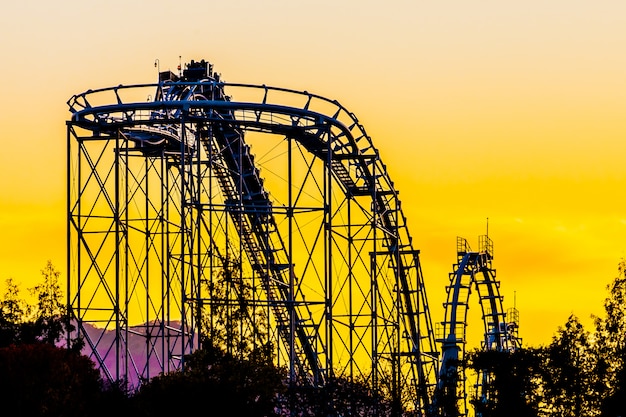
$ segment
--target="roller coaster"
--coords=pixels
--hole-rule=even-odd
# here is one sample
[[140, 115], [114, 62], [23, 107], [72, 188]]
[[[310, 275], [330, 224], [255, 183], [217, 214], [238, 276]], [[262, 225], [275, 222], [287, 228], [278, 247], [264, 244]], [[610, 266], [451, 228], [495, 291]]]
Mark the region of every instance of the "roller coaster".
[[[477, 289], [485, 327], [484, 349], [514, 349], [520, 346], [515, 320], [507, 320], [491, 263], [494, 247], [486, 235], [478, 252], [472, 252], [464, 239], [459, 240], [458, 261], [451, 275], [445, 317], [438, 336], [433, 328], [418, 251], [413, 244], [398, 194], [377, 149], [356, 116], [337, 102], [311, 93], [261, 85], [226, 83], [205, 60], [186, 64], [184, 70], [159, 72], [158, 83], [108, 87], [75, 95], [67, 102], [73, 117], [67, 122], [68, 200], [68, 305], [89, 352], [107, 379], [137, 384], [155, 375], [184, 367], [185, 356], [212, 339], [234, 351], [246, 350], [245, 343], [273, 347], [278, 364], [288, 367], [290, 383], [320, 386], [338, 376], [367, 382], [374, 389], [384, 391], [419, 415], [433, 415], [449, 395], [464, 414], [468, 409], [463, 366], [468, 301], [472, 286]], [[475, 385], [478, 399], [486, 395], [479, 390], [490, 376], [480, 374]]]

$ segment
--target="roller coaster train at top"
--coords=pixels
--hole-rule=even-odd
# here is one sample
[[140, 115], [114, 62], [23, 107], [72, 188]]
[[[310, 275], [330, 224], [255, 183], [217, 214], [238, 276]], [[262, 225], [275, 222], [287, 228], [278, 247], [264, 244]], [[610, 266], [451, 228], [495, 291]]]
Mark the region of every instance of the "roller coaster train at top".
[[[418, 252], [414, 247], [397, 192], [375, 146], [356, 117], [337, 102], [313, 94], [281, 88], [223, 82], [207, 61], [191, 62], [180, 73], [159, 72], [159, 83], [110, 87], [77, 94], [68, 101], [72, 117], [67, 123], [68, 175], [68, 305], [85, 340], [86, 350], [108, 379], [136, 384], [157, 374], [182, 368], [185, 356], [209, 339], [233, 351], [245, 350], [248, 344], [272, 346], [278, 364], [288, 368], [290, 383], [321, 386], [339, 375], [368, 382], [373, 389], [385, 391], [417, 414], [434, 414], [448, 395], [466, 413], [465, 373], [459, 361], [464, 355], [468, 300], [472, 286], [478, 290], [485, 327], [484, 349], [513, 349], [519, 346], [515, 322], [507, 321], [491, 262], [493, 250], [489, 237], [482, 237], [479, 252], [471, 252], [465, 240], [459, 240], [458, 261], [449, 281], [445, 320], [440, 323], [441, 336], [435, 337]], [[490, 375], [479, 374], [477, 397], [487, 399], [480, 390]]]

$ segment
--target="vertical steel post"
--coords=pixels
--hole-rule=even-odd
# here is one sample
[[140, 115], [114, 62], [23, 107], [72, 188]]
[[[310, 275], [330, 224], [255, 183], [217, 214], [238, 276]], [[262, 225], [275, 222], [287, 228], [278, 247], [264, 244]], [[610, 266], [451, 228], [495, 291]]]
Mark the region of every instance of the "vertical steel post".
[[169, 372], [169, 348], [167, 344], [167, 334], [168, 330], [164, 324], [167, 305], [166, 296], [166, 278], [169, 273], [170, 262], [169, 257], [169, 243], [168, 238], [169, 224], [168, 213], [169, 195], [168, 191], [169, 179], [169, 162], [164, 150], [161, 150], [160, 161], [161, 182], [159, 189], [160, 204], [159, 227], [161, 236], [160, 243], [160, 257], [162, 265], [158, 279], [160, 294], [160, 303], [158, 315], [161, 323], [161, 337], [160, 344], [164, 358], [162, 366], [162, 372]]
[[[71, 144], [70, 125], [68, 122], [66, 125], [66, 204], [66, 243], [67, 247], [66, 256], [66, 272], [67, 277], [66, 286], [66, 312], [68, 320], [72, 320], [73, 318], [71, 291], [71, 252], [72, 248], [71, 233], [71, 216], [72, 218], [71, 207]], [[68, 328], [66, 347], [69, 349], [71, 346], [71, 333]]]
[[330, 130], [325, 133], [327, 137], [327, 161], [323, 164], [323, 168], [325, 187], [324, 205], [325, 231], [326, 238], [324, 240], [325, 247], [324, 252], [327, 258], [325, 264], [326, 271], [325, 272], [326, 298], [325, 302], [326, 316], [326, 349], [327, 353], [326, 376], [326, 380], [333, 384], [333, 371], [334, 359], [333, 344], [334, 328], [333, 305], [334, 298], [333, 289], [333, 260], [332, 229], [333, 225], [332, 220], [332, 212], [333, 208], [332, 203], [332, 151]]
[[288, 206], [287, 210], [288, 224], [288, 251], [289, 273], [289, 291], [287, 304], [289, 315], [289, 351], [290, 349], [289, 358], [290, 385], [294, 386], [296, 381], [295, 358], [295, 295], [294, 288], [295, 284], [294, 280], [295, 276], [294, 270], [293, 247], [293, 217], [294, 213], [292, 187], [293, 187], [292, 156], [292, 140], [289, 136], [287, 139], [288, 153]]
[[[119, 305], [120, 297], [120, 262], [119, 221], [119, 192], [120, 165], [119, 158], [119, 129], [116, 133], [114, 155], [114, 195], [114, 213], [113, 213], [115, 244], [115, 295], [114, 308], [116, 336], [115, 341], [116, 360], [115, 379], [119, 381], [122, 375], [120, 375], [120, 359], [122, 347], [120, 343], [122, 329], [120, 327], [120, 309]], [[126, 359], [126, 354], [122, 357]]]
[[[372, 204], [372, 244], [373, 248], [371, 258], [371, 284], [370, 288], [371, 294], [371, 323], [372, 345], [371, 349], [372, 373], [372, 386], [375, 393], [378, 388], [378, 314], [377, 308], [378, 288], [377, 278], [378, 279], [377, 251], [378, 233], [379, 211], [376, 206], [377, 202], [376, 188], [373, 184], [367, 184], [370, 189]], [[374, 171], [372, 175], [374, 179], [376, 177], [375, 166], [373, 163]]]
[[186, 258], [187, 254], [186, 247], [189, 236], [189, 231], [187, 225], [189, 220], [187, 210], [188, 186], [191, 179], [187, 179], [188, 172], [186, 151], [185, 146], [186, 140], [185, 117], [185, 111], [182, 110], [180, 124], [181, 135], [180, 150], [180, 176], [181, 188], [180, 205], [181, 219], [180, 223], [181, 231], [181, 251], [179, 264], [180, 266], [180, 272], [179, 276], [180, 282], [181, 323], [180, 336], [180, 357], [181, 369], [185, 369], [184, 357], [185, 341], [185, 331], [187, 326], [186, 319], [186, 289], [185, 284], [187, 276]]

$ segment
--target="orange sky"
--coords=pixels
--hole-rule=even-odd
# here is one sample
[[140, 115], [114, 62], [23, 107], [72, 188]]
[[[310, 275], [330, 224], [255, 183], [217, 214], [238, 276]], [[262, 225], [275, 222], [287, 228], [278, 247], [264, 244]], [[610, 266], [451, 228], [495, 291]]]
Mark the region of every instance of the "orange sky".
[[161, 69], [175, 68], [179, 59], [208, 59], [228, 82], [262, 83], [309, 91], [336, 99], [357, 115], [379, 149], [400, 194], [414, 241], [420, 250], [434, 322], [441, 319], [445, 287], [455, 256], [456, 235], [467, 238], [475, 247], [489, 217], [489, 233], [495, 243], [495, 262], [507, 307], [512, 306], [514, 292], [520, 312], [521, 335], [527, 344], [545, 344], [572, 312], [590, 325], [590, 313], [601, 314], [606, 285], [611, 281], [626, 250], [626, 199], [622, 191], [626, 182], [626, 118], [626, 4], [622, 1], [424, 1], [232, 1], [212, 2], [190, 0], [180, 4], [162, 1], [115, 0], [104, 2], [27, 0], [2, 6], [0, 17], [0, 77], [3, 81], [0, 103], [0, 291], [10, 276], [27, 288], [35, 283], [49, 258], [65, 276], [65, 170], [67, 98], [90, 88], [157, 80], [154, 59], [159, 58]]

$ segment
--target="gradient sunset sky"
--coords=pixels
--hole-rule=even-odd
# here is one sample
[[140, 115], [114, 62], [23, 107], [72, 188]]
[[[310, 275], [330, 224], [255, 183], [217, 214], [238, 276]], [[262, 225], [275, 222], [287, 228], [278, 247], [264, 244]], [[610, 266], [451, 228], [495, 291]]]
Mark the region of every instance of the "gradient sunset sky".
[[456, 236], [465, 237], [475, 249], [489, 217], [489, 234], [495, 244], [495, 263], [506, 307], [513, 307], [514, 294], [520, 315], [521, 335], [527, 345], [546, 344], [571, 313], [577, 315], [591, 330], [590, 314], [601, 314], [607, 285], [617, 275], [617, 265], [626, 252], [626, 1], [550, 1], [311, 1], [189, 0], [184, 2], [117, 0], [103, 2], [26, 0], [3, 5], [0, 17], [0, 92], [0, 292], [4, 293], [4, 280], [12, 276], [25, 289], [37, 283], [48, 259], [66, 276], [66, 121], [70, 116], [66, 102], [76, 92], [122, 84], [156, 82], [155, 59], [162, 70], [175, 68], [182, 61], [207, 59], [227, 82], [256, 83], [305, 90], [338, 100], [358, 117], [377, 146], [400, 195], [415, 246], [419, 248], [434, 322], [442, 320], [446, 284], [456, 258]]

